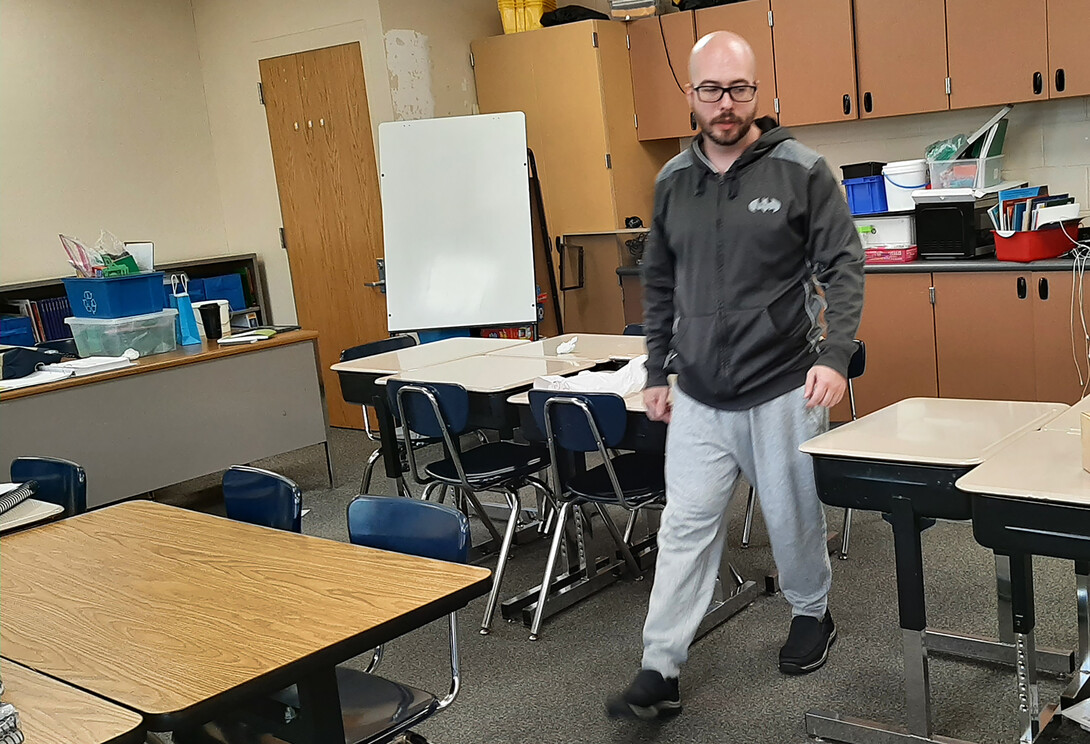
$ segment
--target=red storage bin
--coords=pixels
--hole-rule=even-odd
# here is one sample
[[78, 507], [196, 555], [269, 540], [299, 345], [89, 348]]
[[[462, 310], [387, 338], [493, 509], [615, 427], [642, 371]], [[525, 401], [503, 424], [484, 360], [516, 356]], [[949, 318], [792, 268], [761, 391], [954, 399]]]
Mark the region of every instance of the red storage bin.
[[1079, 221], [1072, 221], [1063, 225], [1062, 229], [1053, 228], [1035, 231], [1019, 231], [1007, 238], [995, 231], [996, 258], [1001, 261], [1020, 262], [1029, 262], [1059, 257], [1075, 247], [1073, 241], [1077, 238]]

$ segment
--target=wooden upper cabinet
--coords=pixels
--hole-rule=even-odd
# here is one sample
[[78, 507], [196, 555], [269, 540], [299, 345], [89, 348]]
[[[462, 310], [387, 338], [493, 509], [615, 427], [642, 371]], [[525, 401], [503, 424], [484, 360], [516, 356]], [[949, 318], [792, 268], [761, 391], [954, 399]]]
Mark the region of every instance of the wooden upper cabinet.
[[1049, 71], [1052, 98], [1072, 97], [1090, 95], [1090, 41], [1087, 37], [1087, 29], [1090, 22], [1090, 0], [1047, 0], [1048, 22], [1047, 26]]
[[759, 115], [775, 116], [775, 101], [777, 94], [773, 49], [772, 32], [769, 22], [770, 0], [742, 0], [744, 1], [695, 11], [696, 36], [698, 40], [708, 33], [723, 30], [734, 32], [746, 39], [755, 51], [758, 85]]
[[798, 125], [858, 119], [854, 41], [851, 0], [772, 0], [774, 52], [781, 124]]
[[629, 22], [628, 29], [633, 94], [637, 121], [637, 136], [641, 140], [687, 137], [694, 134], [695, 128], [691, 120], [689, 106], [682, 88], [688, 83], [688, 61], [695, 39], [693, 11], [686, 11]]
[[[947, 44], [951, 85], [950, 108], [958, 109], [1047, 99], [1050, 90], [1046, 12], [1046, 0], [946, 0]], [[1077, 23], [1085, 30], [1085, 16]]]
[[860, 118], [869, 118], [946, 110], [949, 106], [946, 85], [947, 70], [945, 5], [943, 0], [915, 0], [909, 4], [902, 0], [855, 0], [855, 36]]

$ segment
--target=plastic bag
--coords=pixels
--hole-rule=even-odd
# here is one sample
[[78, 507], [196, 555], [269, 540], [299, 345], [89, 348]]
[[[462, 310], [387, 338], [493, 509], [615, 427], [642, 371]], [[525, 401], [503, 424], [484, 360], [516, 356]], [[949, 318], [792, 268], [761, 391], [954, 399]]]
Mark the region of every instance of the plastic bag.
[[574, 392], [595, 393], [613, 393], [623, 397], [640, 391], [645, 387], [647, 378], [645, 366], [646, 354], [633, 359], [621, 369], [614, 372], [603, 372], [585, 371], [569, 377], [557, 376], [538, 377], [532, 386], [537, 389]]
[[179, 345], [196, 345], [201, 343], [201, 338], [191, 300], [187, 292], [187, 278], [183, 275], [171, 275], [172, 292], [168, 297], [170, 307], [177, 309], [178, 313], [175, 324], [176, 340]]

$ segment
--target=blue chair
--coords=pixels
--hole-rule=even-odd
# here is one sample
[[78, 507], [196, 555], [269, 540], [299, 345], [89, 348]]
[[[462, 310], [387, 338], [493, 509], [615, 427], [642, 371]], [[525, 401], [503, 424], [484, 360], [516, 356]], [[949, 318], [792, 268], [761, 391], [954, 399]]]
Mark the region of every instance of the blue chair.
[[276, 529], [301, 533], [302, 492], [294, 482], [287, 478], [267, 470], [245, 466], [233, 466], [224, 473], [222, 487], [227, 516], [231, 519]]
[[37, 480], [38, 486], [34, 498], [43, 501], [59, 505], [63, 508], [61, 519], [86, 512], [86, 473], [80, 465], [64, 459], [48, 457], [19, 457], [12, 461], [10, 467], [10, 482], [23, 483], [30, 480]]
[[[489, 633], [502, 585], [504, 571], [516, 530], [521, 507], [520, 488], [528, 486], [536, 490], [543, 506], [551, 501], [552, 496], [547, 486], [533, 475], [549, 467], [549, 457], [546, 448], [509, 442], [486, 442], [463, 452], [459, 436], [469, 432], [469, 396], [465, 388], [451, 384], [418, 383], [392, 380], [387, 383], [387, 392], [401, 423], [404, 439], [414, 435], [441, 440], [445, 457], [425, 466], [423, 475], [419, 470], [413, 447], [407, 450], [410, 472], [415, 481], [425, 485], [425, 499], [437, 488], [452, 488], [472, 504], [475, 511], [500, 547], [493, 583], [480, 629], [482, 636]], [[475, 495], [483, 491], [503, 493], [510, 511], [505, 532], [501, 536]]]
[[623, 331], [623, 335], [629, 335], [642, 336], [646, 335], [645, 333], [643, 324], [634, 324], [627, 324]]
[[[642, 570], [631, 549], [631, 534], [635, 516], [644, 507], [661, 508], [665, 500], [664, 458], [659, 454], [639, 453], [614, 454], [626, 434], [628, 413], [623, 398], [613, 394], [591, 394], [532, 390], [528, 396], [534, 419], [547, 436], [553, 482], [561, 505], [531, 628], [531, 640], [538, 639], [558, 554], [566, 529], [566, 520], [574, 507], [590, 504], [597, 510], [633, 577], [641, 576]], [[598, 453], [603, 464], [563, 478], [558, 464], [561, 450], [583, 456], [588, 453]], [[623, 536], [605, 509], [605, 505], [619, 505], [631, 513]]]

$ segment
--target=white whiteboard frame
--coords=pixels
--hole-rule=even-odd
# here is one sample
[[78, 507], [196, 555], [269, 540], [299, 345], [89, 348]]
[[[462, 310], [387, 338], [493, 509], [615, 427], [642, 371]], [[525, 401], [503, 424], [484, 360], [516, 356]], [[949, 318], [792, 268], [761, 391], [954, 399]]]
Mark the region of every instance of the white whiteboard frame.
[[529, 323], [537, 321], [537, 312], [528, 177], [525, 115], [521, 112], [381, 123], [379, 127], [380, 172], [384, 241], [388, 327], [391, 332]]

